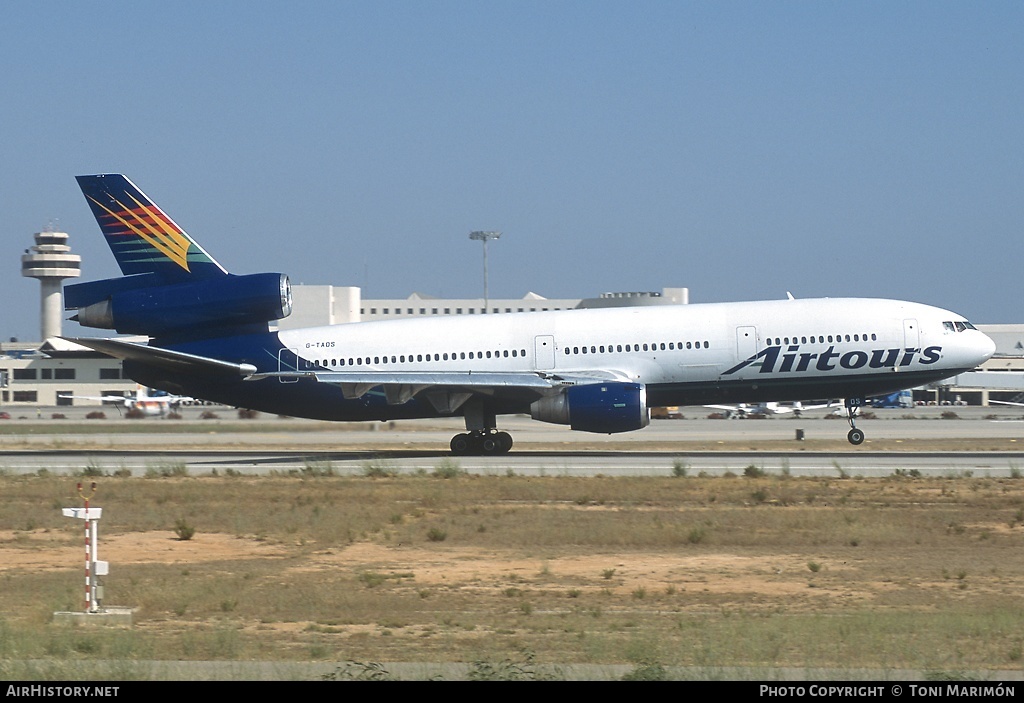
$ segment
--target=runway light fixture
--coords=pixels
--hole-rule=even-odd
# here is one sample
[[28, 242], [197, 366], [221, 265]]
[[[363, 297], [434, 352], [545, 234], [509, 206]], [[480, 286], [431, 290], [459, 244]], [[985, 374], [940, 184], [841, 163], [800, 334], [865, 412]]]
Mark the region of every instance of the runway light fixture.
[[499, 239], [502, 233], [497, 231], [473, 231], [468, 235], [471, 240], [481, 241], [483, 245], [483, 269], [484, 291], [484, 313], [489, 312], [488, 268], [487, 247], [488, 241]]

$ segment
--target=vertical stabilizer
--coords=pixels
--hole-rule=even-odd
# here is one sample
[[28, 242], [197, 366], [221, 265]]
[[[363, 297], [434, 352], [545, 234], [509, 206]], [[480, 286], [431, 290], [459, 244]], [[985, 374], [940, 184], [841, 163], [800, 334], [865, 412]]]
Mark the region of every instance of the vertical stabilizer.
[[119, 174], [78, 176], [77, 180], [112, 252], [123, 274], [127, 276], [154, 272], [166, 281], [216, 277], [226, 275], [225, 269], [126, 177]]

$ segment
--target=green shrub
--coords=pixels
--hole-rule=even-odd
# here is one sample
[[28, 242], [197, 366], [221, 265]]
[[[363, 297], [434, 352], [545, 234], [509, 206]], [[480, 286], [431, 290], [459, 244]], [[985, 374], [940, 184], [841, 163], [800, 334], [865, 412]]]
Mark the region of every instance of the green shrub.
[[180, 518], [176, 521], [174, 530], [179, 540], [184, 541], [191, 540], [195, 533], [195, 528], [191, 525], [183, 518]]

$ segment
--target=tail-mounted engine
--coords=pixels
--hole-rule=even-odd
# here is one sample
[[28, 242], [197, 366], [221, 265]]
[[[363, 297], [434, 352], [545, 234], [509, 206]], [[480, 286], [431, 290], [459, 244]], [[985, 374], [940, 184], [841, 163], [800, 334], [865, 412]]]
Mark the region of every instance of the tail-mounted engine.
[[276, 272], [241, 276], [229, 275], [166, 284], [155, 274], [143, 274], [72, 285], [65, 288], [65, 309], [79, 311], [72, 319], [85, 326], [115, 330], [120, 333], [156, 336], [171, 334], [201, 335], [205, 329], [220, 329], [267, 322], [283, 318], [290, 314], [292, 301], [288, 276]]
[[574, 430], [608, 434], [636, 430], [649, 425], [649, 414], [645, 386], [641, 384], [618, 382], [603, 383], [571, 386], [558, 394], [540, 399], [531, 405], [531, 415], [533, 419], [556, 424], [567, 424]]

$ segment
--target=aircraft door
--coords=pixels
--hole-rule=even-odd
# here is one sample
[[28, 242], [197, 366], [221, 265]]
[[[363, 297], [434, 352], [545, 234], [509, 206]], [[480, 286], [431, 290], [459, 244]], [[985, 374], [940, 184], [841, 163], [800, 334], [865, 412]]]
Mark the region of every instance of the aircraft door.
[[[297, 371], [298, 355], [297, 349], [291, 349], [283, 348], [279, 350], [278, 358], [279, 362], [278, 371], [282, 372]], [[289, 377], [282, 376], [278, 378], [281, 383], [294, 383], [298, 381], [298, 376]]]
[[535, 337], [535, 348], [534, 352], [535, 366], [536, 370], [550, 370], [555, 368], [555, 348], [554, 337], [551, 335], [539, 335]]
[[904, 327], [904, 347], [907, 349], [918, 349], [920, 345], [920, 337], [918, 323], [916, 319], [906, 319], [903, 321]]
[[753, 326], [741, 326], [736, 328], [737, 358], [738, 362], [743, 361], [752, 357], [757, 354], [758, 348], [757, 329]]

